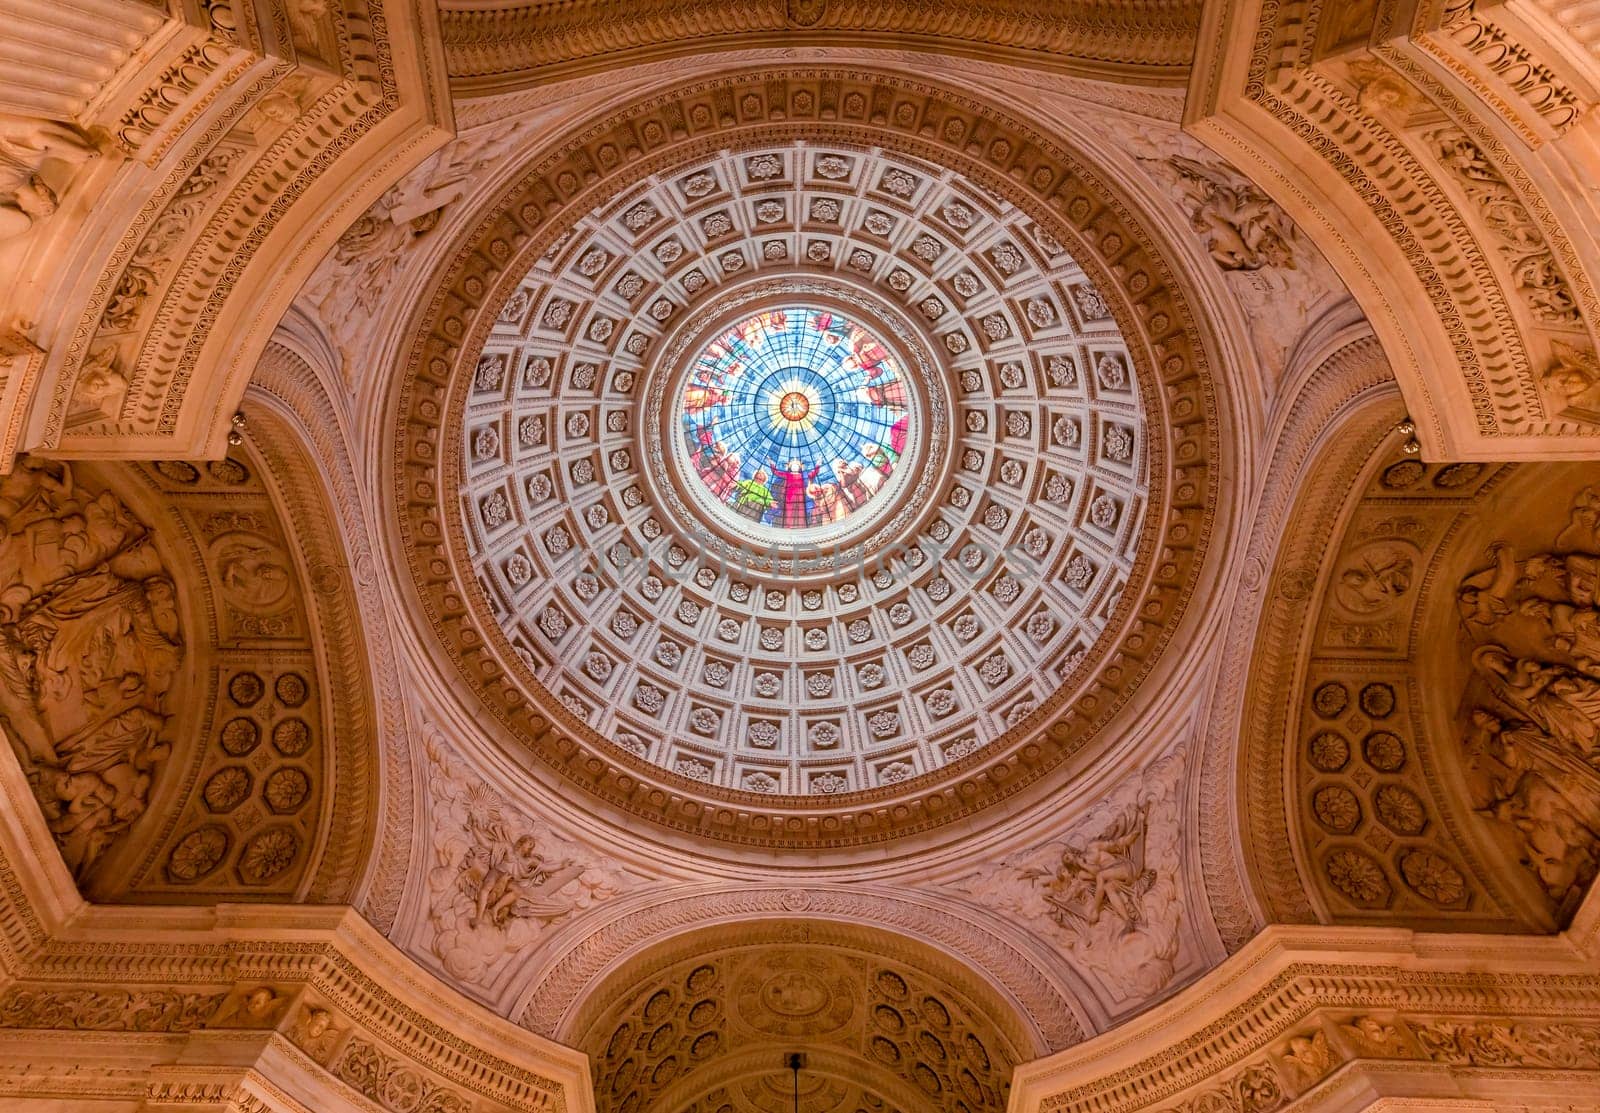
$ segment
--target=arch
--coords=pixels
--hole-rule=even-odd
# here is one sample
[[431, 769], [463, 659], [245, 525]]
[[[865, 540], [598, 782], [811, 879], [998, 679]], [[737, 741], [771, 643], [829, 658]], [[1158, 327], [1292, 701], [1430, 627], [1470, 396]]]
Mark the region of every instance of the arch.
[[1002, 1110], [1012, 1068], [1034, 1054], [1018, 1018], [982, 976], [949, 955], [895, 933], [859, 925], [794, 918], [746, 922], [739, 931], [697, 930], [660, 942], [631, 957], [594, 987], [563, 1033], [566, 1039], [591, 1055], [598, 1079], [596, 1102], [601, 1111], [674, 1111], [720, 1090], [774, 1075], [785, 1081], [784, 1054], [796, 1050], [809, 1054], [808, 1075], [879, 1096], [901, 1108]]
[[[1586, 522], [1599, 470], [1584, 464], [1426, 463], [1402, 451], [1401, 412], [1392, 395], [1370, 392], [1329, 423], [1325, 445], [1310, 465], [1277, 551], [1241, 701], [1236, 779], [1242, 856], [1267, 922], [1385, 923], [1440, 930], [1551, 932], [1565, 925], [1593, 878], [1600, 845], [1600, 778], [1583, 760], [1597, 716], [1583, 698], [1594, 682], [1585, 652], [1586, 570], [1600, 544]], [[1223, 792], [1227, 742], [1219, 733], [1208, 749], [1207, 793]], [[1208, 856], [1221, 856], [1223, 823], [1207, 826]]]
[[600, 985], [644, 952], [683, 938], [745, 925], [804, 916], [818, 924], [861, 925], [946, 954], [984, 977], [1020, 1021], [1023, 1044], [1036, 1049], [1055, 1049], [1081, 1041], [1092, 1025], [1078, 1002], [1079, 988], [1066, 984], [1028, 947], [949, 901], [921, 894], [866, 891], [860, 886], [745, 887], [737, 891], [700, 885], [663, 899], [655, 892], [618, 904], [598, 926], [592, 917], [579, 923], [562, 940], [552, 941], [546, 961], [519, 991], [507, 1013], [524, 1026], [551, 1038], [570, 1039], [578, 1015]]

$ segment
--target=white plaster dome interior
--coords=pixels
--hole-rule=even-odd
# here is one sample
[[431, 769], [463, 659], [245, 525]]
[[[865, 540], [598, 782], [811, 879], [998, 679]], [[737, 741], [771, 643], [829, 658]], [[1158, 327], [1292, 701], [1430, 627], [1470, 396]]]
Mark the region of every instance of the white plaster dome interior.
[[1070, 677], [1116, 602], [1139, 539], [1146, 497], [1142, 405], [1127, 349], [1098, 291], [1060, 244], [1004, 200], [941, 168], [883, 151], [797, 144], [733, 151], [656, 176], [576, 222], [510, 294], [480, 358], [463, 420], [464, 519], [474, 572], [528, 676], [608, 741], [686, 778], [756, 793], [835, 794], [903, 782], [989, 745]]

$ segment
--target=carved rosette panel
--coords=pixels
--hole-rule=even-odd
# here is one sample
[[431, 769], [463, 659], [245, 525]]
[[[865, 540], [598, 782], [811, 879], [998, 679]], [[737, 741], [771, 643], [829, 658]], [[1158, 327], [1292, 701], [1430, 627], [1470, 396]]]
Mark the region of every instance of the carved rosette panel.
[[596, 1065], [597, 1108], [607, 1113], [689, 1108], [716, 1110], [723, 1104], [778, 1111], [777, 1098], [791, 1097], [792, 1076], [782, 1067], [785, 1050], [804, 1046], [807, 1054], [802, 1109], [818, 1111], [839, 1109], [848, 1096], [865, 1095], [869, 1109], [1002, 1111], [1019, 1051], [996, 1023], [998, 1005], [946, 980], [951, 973], [923, 966], [910, 954], [858, 951], [819, 925], [767, 923], [753, 929], [749, 945], [714, 947], [698, 955], [687, 941], [635, 960], [601, 986], [574, 1036]]
[[[795, 145], [730, 153], [665, 174], [585, 217], [538, 262], [505, 303], [473, 375], [463, 415], [464, 523], [476, 577], [519, 660], [574, 715], [619, 746], [691, 779], [759, 793], [832, 794], [903, 781], [975, 752], [1016, 725], [1071, 674], [1103, 631], [1134, 564], [1147, 497], [1143, 406], [1127, 349], [1099, 292], [1057, 240], [1010, 205], [926, 164], [877, 152]], [[868, 541], [797, 564], [751, 544], [748, 553], [719, 546], [666, 475], [661, 438], [663, 393], [696, 317], [785, 297], [823, 297], [874, 313], [898, 313], [906, 343], [918, 353], [932, 454], [905, 508]]]
[[[1593, 875], [1600, 840], [1600, 779], [1588, 757], [1600, 712], [1585, 701], [1597, 682], [1582, 647], [1590, 618], [1583, 571], [1600, 541], [1584, 533], [1588, 502], [1576, 466], [1433, 465], [1394, 455], [1390, 437], [1365, 467], [1369, 480], [1340, 514], [1337, 498], [1303, 506], [1297, 530], [1310, 536], [1324, 512], [1342, 522], [1320, 562], [1291, 563], [1276, 574], [1276, 591], [1284, 601], [1263, 637], [1282, 639], [1282, 619], [1303, 624], [1297, 703], [1285, 724], [1293, 769], [1289, 777], [1295, 859], [1319, 919], [1488, 926], [1496, 930], [1547, 930], [1565, 921]], [[1552, 537], [1523, 542], [1502, 532], [1536, 530], [1535, 522], [1571, 513], [1573, 521], [1552, 554]], [[1283, 760], [1264, 746], [1250, 760], [1263, 762], [1252, 791], [1270, 790], [1266, 766]], [[1267, 897], [1280, 914], [1295, 915], [1280, 892]], [[1281, 669], [1291, 658], [1283, 652], [1257, 660]], [[1259, 842], [1257, 865], [1275, 867]], [[1545, 900], [1529, 882], [1542, 881]]]
[[[404, 554], [441, 643], [505, 731], [603, 799], [671, 826], [739, 841], [836, 846], [941, 825], [1029, 782], [1086, 742], [1151, 666], [1189, 596], [1215, 508], [1213, 399], [1198, 334], [1171, 276], [1122, 205], [1062, 147], [981, 105], [924, 85], [862, 74], [772, 73], [733, 76], [628, 109], [545, 155], [489, 209], [440, 277], [397, 397], [394, 494]], [[778, 263], [780, 247], [804, 273], [828, 274], [883, 299], [951, 368], [951, 425], [965, 439], [936, 508], [948, 541], [960, 532], [1040, 544], [1075, 621], [1026, 629], [1041, 600], [1005, 578], [930, 595], [939, 570], [905, 561], [843, 595], [753, 582], [678, 561], [692, 575], [668, 589], [669, 570], [624, 589], [603, 568], [614, 541], [648, 542], [645, 527], [672, 529], [668, 509], [647, 507], [626, 389], [639, 389], [656, 344], [700, 292], [732, 280], [724, 256], [747, 274]], [[857, 668], [876, 663], [906, 695], [881, 708]], [[1079, 356], [1076, 382], [1051, 383], [1049, 361], [1029, 351], [1036, 331], [1039, 353]], [[599, 571], [558, 562], [593, 535], [602, 543]], [[768, 198], [743, 158], [771, 153], [779, 180]], [[837, 761], [825, 749], [836, 725], [840, 741], [871, 738], [860, 759]], [[956, 680], [944, 695], [919, 679], [911, 651]], [[872, 149], [890, 150], [909, 176], [902, 196], [873, 174], [893, 167]], [[838, 180], [790, 144], [800, 134], [843, 167]], [[1046, 498], [1051, 472], [1082, 475], [1063, 505]], [[1128, 365], [1101, 372], [1100, 354], [1116, 354], [1113, 326], [1127, 339]], [[777, 790], [772, 804], [743, 815], [721, 804]], [[771, 657], [774, 668], [746, 667], [722, 646]], [[958, 759], [950, 749], [967, 735], [993, 743]], [[1068, 672], [1068, 677], [1019, 675], [1028, 661]], [[1080, 658], [1082, 619], [1104, 630]], [[852, 788], [841, 803], [818, 815], [819, 796]], [[772, 233], [759, 232], [765, 200], [778, 204]], [[729, 666], [723, 686], [704, 680], [709, 664]], [[537, 489], [510, 480], [525, 460]], [[549, 696], [521, 678], [531, 672], [555, 687]], [[1134, 434], [1127, 461], [1114, 425]], [[867, 226], [874, 210], [888, 217], [886, 233]], [[1121, 504], [1144, 482], [1144, 507]], [[953, 796], [931, 784], [964, 776]], [[687, 192], [699, 172], [709, 179], [703, 195]], [[1089, 610], [1074, 595], [1105, 590]], [[943, 167], [978, 187], [958, 190]], [[804, 796], [808, 817], [784, 815]], [[772, 756], [750, 738], [776, 737]]]
[[1417, 663], [1426, 653], [1417, 633], [1426, 572], [1447, 544], [1452, 523], [1497, 474], [1493, 468], [1473, 463], [1438, 466], [1387, 456], [1379, 465], [1320, 572], [1321, 585], [1294, 729], [1294, 794], [1302, 858], [1333, 919], [1476, 920], [1503, 924], [1517, 915], [1477, 880], [1486, 872], [1482, 863], [1468, 856], [1457, 827], [1447, 821], [1439, 801], [1446, 796], [1437, 742], [1431, 755], [1425, 708], [1445, 693], [1430, 692]]
[[[262, 458], [238, 448], [222, 461], [131, 466], [50, 464], [26, 458], [5, 484], [16, 506], [6, 522], [10, 532], [7, 718], [15, 748], [65, 856], [86, 894], [98, 900], [207, 901], [244, 892], [252, 899], [326, 899], [352, 885], [361, 850], [344, 844], [364, 838], [372, 818], [332, 816], [334, 795], [348, 801], [365, 774], [350, 752], [367, 744], [358, 735], [331, 745], [329, 732], [361, 717], [358, 665], [335, 650], [320, 662], [318, 623], [338, 611], [344, 581], [317, 510], [302, 507], [291, 530], [274, 498]], [[331, 667], [350, 695], [329, 700], [325, 678]], [[91, 568], [64, 578], [61, 571], [92, 558]], [[78, 707], [69, 723], [60, 708]]]
[[294, 540], [284, 529], [256, 458], [239, 451], [209, 464], [167, 460], [147, 467], [170, 517], [203, 556], [207, 608], [213, 625], [205, 719], [197, 763], [184, 771], [185, 785], [165, 817], [159, 845], [151, 848], [125, 892], [147, 897], [208, 896], [244, 889], [264, 895], [291, 896], [302, 882], [323, 815], [327, 721], [310, 634], [304, 584], [292, 553]]

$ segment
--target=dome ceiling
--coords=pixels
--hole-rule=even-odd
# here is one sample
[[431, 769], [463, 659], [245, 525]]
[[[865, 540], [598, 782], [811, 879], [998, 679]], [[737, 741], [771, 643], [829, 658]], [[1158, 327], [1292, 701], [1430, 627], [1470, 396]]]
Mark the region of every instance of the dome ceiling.
[[[399, 392], [396, 488], [402, 543], [426, 611], [505, 743], [531, 751], [613, 805], [681, 830], [747, 844], [845, 846], [939, 826], [1033, 782], [1097, 734], [1153, 664], [1189, 598], [1214, 513], [1213, 398], [1198, 330], [1166, 269], [1123, 203], [1056, 141], [1013, 124], [999, 111], [915, 82], [856, 72], [747, 72], [642, 101], [542, 155], [492, 203], [438, 273]], [[856, 399], [889, 428], [783, 479], [796, 456], [766, 458], [760, 523], [709, 497], [682, 413], [702, 353], [742, 320], [798, 306], [858, 325], [889, 357], [850, 355]], [[833, 536], [812, 520], [832, 494], [861, 506], [830, 544], [770, 551], [790, 482], [799, 537]], [[868, 371], [894, 365], [904, 393], [867, 386]], [[756, 484], [755, 461], [740, 460], [734, 483]]]
[[1057, 240], [1008, 203], [931, 164], [873, 150], [789, 143], [726, 153], [653, 178], [580, 218], [531, 269], [505, 304], [477, 366], [462, 422], [463, 523], [477, 579], [527, 676], [608, 741], [689, 779], [758, 793], [832, 795], [904, 781], [976, 752], [1023, 720], [1070, 676], [1101, 632], [1133, 565], [1147, 499], [1144, 415], [1129, 353], [1097, 288]]

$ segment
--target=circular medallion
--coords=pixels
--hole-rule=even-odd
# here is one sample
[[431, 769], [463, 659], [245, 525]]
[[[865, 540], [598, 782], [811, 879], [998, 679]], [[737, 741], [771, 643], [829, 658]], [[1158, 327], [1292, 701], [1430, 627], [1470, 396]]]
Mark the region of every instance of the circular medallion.
[[863, 324], [822, 305], [785, 304], [743, 316], [705, 341], [684, 370], [675, 392], [674, 421], [682, 440], [674, 461], [695, 506], [743, 540], [818, 544], [856, 533], [875, 522], [894, 501], [916, 459], [922, 427], [914, 403], [920, 394], [892, 349]]

